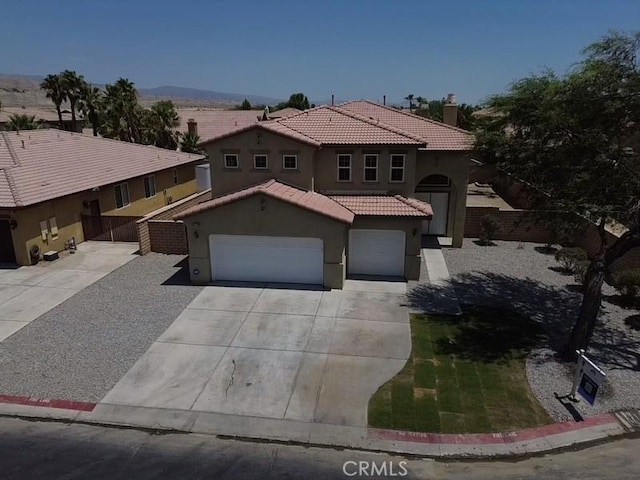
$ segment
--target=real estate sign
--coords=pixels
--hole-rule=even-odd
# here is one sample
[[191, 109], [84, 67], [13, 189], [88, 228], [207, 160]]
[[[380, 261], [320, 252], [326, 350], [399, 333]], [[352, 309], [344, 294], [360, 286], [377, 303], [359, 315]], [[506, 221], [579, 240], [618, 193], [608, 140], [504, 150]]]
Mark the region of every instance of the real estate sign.
[[576, 390], [589, 404], [594, 405], [597, 394], [607, 375], [589, 359], [584, 355], [584, 351], [580, 349], [576, 367], [576, 373], [572, 392], [575, 398]]

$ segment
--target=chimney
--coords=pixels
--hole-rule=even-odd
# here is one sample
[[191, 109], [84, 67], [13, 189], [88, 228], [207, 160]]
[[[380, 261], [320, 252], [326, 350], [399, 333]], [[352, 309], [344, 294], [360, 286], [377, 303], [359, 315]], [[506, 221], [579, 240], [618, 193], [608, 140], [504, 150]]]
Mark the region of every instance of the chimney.
[[188, 132], [190, 134], [198, 135], [197, 134], [197, 123], [194, 118], [190, 118], [187, 122]]
[[331, 104], [333, 107], [334, 103], [334, 94], [332, 94], [331, 99]]
[[383, 95], [383, 106], [386, 106], [386, 95]]
[[453, 126], [457, 126], [458, 120], [458, 106], [456, 102], [455, 94], [448, 94], [446, 101], [443, 106], [443, 123]]

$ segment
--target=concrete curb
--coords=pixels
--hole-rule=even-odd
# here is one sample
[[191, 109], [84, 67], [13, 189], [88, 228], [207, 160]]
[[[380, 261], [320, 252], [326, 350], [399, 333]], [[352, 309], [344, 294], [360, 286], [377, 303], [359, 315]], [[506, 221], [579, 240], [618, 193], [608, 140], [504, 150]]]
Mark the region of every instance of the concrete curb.
[[7, 397], [0, 397], [0, 416], [6, 416], [45, 420], [181, 433], [207, 434], [246, 440], [279, 442], [283, 443], [392, 453], [423, 457], [455, 459], [480, 459], [528, 456], [607, 441], [640, 431], [640, 411], [619, 412], [591, 417], [582, 422], [566, 422], [513, 432], [486, 434], [435, 434], [356, 427], [192, 411], [104, 404], [98, 404], [89, 412], [86, 403], [70, 402], [66, 406], [56, 401], [31, 398], [29, 402], [9, 403]]

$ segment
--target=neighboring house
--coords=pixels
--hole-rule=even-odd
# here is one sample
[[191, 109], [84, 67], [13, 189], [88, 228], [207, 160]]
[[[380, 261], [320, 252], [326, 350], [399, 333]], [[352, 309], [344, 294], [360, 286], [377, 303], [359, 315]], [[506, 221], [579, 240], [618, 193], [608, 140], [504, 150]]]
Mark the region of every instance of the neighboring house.
[[210, 164], [213, 198], [174, 217], [186, 222], [192, 283], [203, 284], [218, 280], [310, 283], [340, 289], [346, 276], [371, 275], [417, 279], [420, 275], [422, 234], [450, 236], [454, 246], [461, 246], [464, 232], [465, 208], [472, 138], [468, 132], [455, 127], [366, 101], [355, 101], [335, 106], [322, 106], [277, 120], [257, 122], [213, 137], [204, 135], [202, 145], [207, 152]]
[[196, 192], [195, 165], [202, 162], [202, 156], [52, 129], [0, 133], [0, 262], [15, 262], [23, 265], [31, 263], [30, 250], [36, 244], [42, 252], [63, 250], [73, 236], [77, 243], [102, 233], [103, 218], [130, 217], [134, 219]]
[[207, 139], [216, 138], [237, 130], [257, 123], [264, 120], [277, 119], [292, 115], [301, 112], [294, 108], [287, 108], [270, 113], [262, 110], [223, 110], [191, 108], [177, 109], [181, 124], [177, 129], [181, 132], [193, 131], [193, 125], [197, 125], [197, 132], [201, 139]]
[[[7, 107], [3, 106], [0, 110], [0, 131], [4, 131], [6, 126], [10, 121], [11, 115], [23, 115], [34, 116], [36, 121], [40, 123], [43, 127], [52, 128], [60, 128], [57, 112], [53, 109], [49, 109], [42, 107]], [[72, 131], [73, 127], [70, 110], [62, 110], [62, 130]], [[84, 125], [84, 119], [77, 118], [77, 128], [80, 132]]]

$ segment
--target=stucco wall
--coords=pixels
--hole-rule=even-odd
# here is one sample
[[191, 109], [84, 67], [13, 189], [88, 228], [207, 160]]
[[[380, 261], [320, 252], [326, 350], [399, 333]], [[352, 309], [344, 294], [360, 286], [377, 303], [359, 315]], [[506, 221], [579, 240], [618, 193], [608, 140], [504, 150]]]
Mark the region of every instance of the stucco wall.
[[[254, 129], [205, 145], [205, 149], [210, 159], [211, 184], [213, 197], [215, 197], [261, 183], [272, 178], [276, 178], [292, 185], [308, 190], [312, 189], [314, 147], [259, 129]], [[283, 154], [295, 154], [298, 158], [298, 170], [283, 170]], [[239, 168], [224, 168], [224, 153], [233, 153], [239, 155]], [[266, 154], [268, 158], [268, 166], [267, 170], [259, 169], [254, 169], [253, 154]]]
[[[406, 217], [372, 217], [357, 216], [354, 220], [352, 228], [356, 229], [400, 230], [405, 232], [405, 275], [408, 280], [419, 280], [421, 259], [421, 228], [422, 220], [420, 217], [416, 218]], [[348, 251], [348, 239], [347, 241], [347, 253]]]
[[[185, 221], [189, 246], [189, 263], [191, 279], [194, 284], [206, 284], [211, 282], [209, 239], [210, 234], [282, 236], [321, 238], [324, 244], [324, 286], [331, 288], [342, 288], [345, 274], [345, 245], [348, 225], [321, 215], [263, 195], [256, 195], [233, 203], [189, 217]], [[194, 269], [199, 269], [199, 275], [194, 275]]]
[[[335, 147], [324, 147], [316, 153], [315, 170], [315, 187], [317, 191], [347, 191], [377, 191], [408, 196], [412, 195], [415, 185], [415, 170], [417, 150], [415, 147], [407, 148], [391, 148], [383, 147], [379, 146], [356, 146], [352, 148]], [[390, 182], [390, 159], [391, 154], [405, 154], [405, 169], [403, 182]], [[364, 158], [365, 154], [378, 154], [378, 182], [364, 182]], [[337, 154], [351, 154], [351, 180], [347, 182], [338, 180]]]
[[[98, 192], [87, 191], [24, 208], [10, 213], [19, 226], [12, 232], [17, 263], [24, 265], [30, 264], [29, 250], [33, 244], [40, 246], [41, 253], [51, 250], [61, 251], [68, 240], [73, 236], [78, 243], [84, 241], [81, 214], [90, 214], [89, 210], [84, 206], [84, 202], [99, 199], [102, 215], [140, 216], [164, 206], [169, 199], [175, 201], [192, 194], [196, 192], [195, 171], [196, 162], [178, 168], [178, 184], [174, 183], [173, 168], [155, 173], [156, 195], [147, 199], [144, 195], [143, 176], [128, 180], [130, 200], [130, 205], [120, 209], [116, 209], [114, 185], [102, 186]], [[46, 241], [41, 240], [40, 221], [44, 220], [48, 222], [51, 217], [55, 217], [59, 232], [58, 237], [54, 239], [49, 231]]]
[[[448, 216], [447, 236], [452, 237], [453, 247], [461, 247], [463, 243], [466, 209], [467, 185], [468, 187], [470, 152], [462, 152], [419, 151], [416, 163], [414, 189], [422, 179], [430, 175], [437, 174], [446, 175], [451, 180], [449, 209]], [[444, 191], [447, 189], [435, 188], [432, 191]]]

